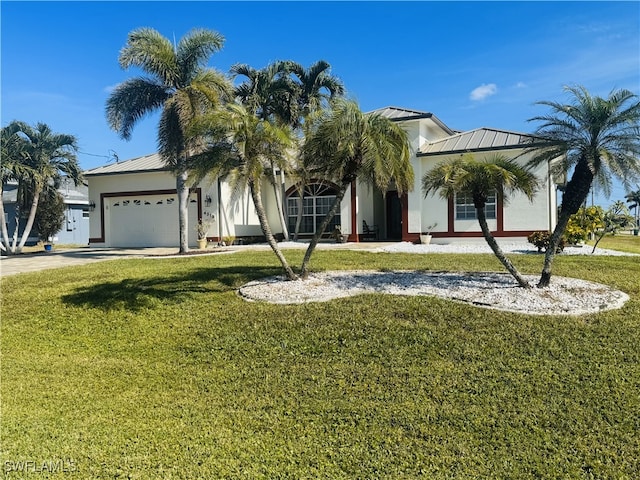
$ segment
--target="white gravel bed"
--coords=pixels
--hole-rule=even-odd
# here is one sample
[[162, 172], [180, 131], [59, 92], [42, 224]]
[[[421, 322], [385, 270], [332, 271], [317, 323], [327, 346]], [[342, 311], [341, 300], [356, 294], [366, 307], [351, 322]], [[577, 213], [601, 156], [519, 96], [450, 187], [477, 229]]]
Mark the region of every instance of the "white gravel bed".
[[[480, 239], [473, 243], [432, 244], [427, 245], [408, 242], [401, 242], [391, 243], [382, 247], [374, 243], [369, 247], [369, 242], [351, 243], [319, 243], [316, 248], [320, 250], [329, 249], [349, 250], [354, 249], [382, 253], [414, 253], [418, 254], [433, 253], [483, 253], [494, 254], [485, 241]], [[592, 254], [593, 246], [585, 245], [580, 247], [567, 247], [559, 255], [591, 255], [622, 256], [639, 256], [637, 254], [598, 248]], [[498, 240], [501, 249], [508, 254], [529, 254], [544, 255], [538, 251], [536, 247], [527, 242], [502, 242]], [[277, 243], [281, 249], [306, 249], [308, 245], [308, 240], [296, 242], [290, 241]], [[271, 249], [267, 243], [230, 247], [239, 251], [243, 249], [266, 250]]]
[[[424, 245], [422, 244], [414, 244], [410, 242], [400, 242], [380, 248], [380, 251], [392, 253], [493, 253], [487, 243], [464, 244], [460, 243], [443, 245], [435, 244]], [[558, 256], [573, 255], [594, 255], [617, 256], [638, 256], [637, 254], [598, 248], [592, 254], [593, 246], [586, 245], [579, 247], [566, 247]], [[497, 242], [504, 253], [513, 254], [544, 254], [538, 252], [536, 247], [528, 243], [505, 243]]]
[[[282, 304], [295, 304], [323, 301], [365, 293], [384, 293], [400, 295], [430, 295], [472, 304], [481, 307], [537, 315], [549, 314], [578, 315], [599, 312], [622, 307], [629, 298], [627, 294], [604, 285], [577, 279], [554, 276], [550, 287], [525, 289], [519, 287], [511, 275], [499, 273], [458, 273], [415, 271], [334, 271], [311, 274], [308, 280], [287, 281], [281, 276], [250, 282], [239, 289], [239, 296], [250, 301], [261, 301]], [[527, 274], [527, 278], [534, 286], [539, 277]]]

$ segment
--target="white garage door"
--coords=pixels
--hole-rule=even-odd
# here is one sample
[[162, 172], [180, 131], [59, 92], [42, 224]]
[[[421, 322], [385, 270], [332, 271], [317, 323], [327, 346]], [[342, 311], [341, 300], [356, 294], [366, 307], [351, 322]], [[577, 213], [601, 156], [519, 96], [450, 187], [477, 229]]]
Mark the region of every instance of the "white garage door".
[[[108, 243], [113, 247], [179, 247], [178, 199], [176, 194], [167, 194], [163, 195], [146, 195], [115, 197], [110, 200], [110, 216], [109, 227], [110, 239]], [[192, 194], [189, 201], [189, 245], [196, 245], [197, 202], [196, 195]]]

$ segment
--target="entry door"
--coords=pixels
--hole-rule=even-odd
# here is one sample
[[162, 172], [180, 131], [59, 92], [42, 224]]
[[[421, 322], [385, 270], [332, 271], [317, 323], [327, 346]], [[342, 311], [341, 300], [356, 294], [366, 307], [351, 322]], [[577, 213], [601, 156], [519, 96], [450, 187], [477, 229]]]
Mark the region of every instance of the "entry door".
[[386, 208], [387, 214], [386, 218], [387, 222], [387, 238], [390, 240], [402, 240], [402, 204], [397, 191], [389, 191], [386, 195]]

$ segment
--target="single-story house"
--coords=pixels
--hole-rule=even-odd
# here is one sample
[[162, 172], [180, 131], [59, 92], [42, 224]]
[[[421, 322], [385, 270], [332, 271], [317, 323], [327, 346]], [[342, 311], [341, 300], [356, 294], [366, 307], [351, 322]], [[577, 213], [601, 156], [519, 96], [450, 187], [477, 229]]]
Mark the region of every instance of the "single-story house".
[[[90, 207], [88, 199], [88, 186], [83, 183], [75, 185], [73, 181], [67, 177], [63, 177], [58, 191], [62, 196], [65, 204], [64, 221], [63, 227], [52, 239], [55, 243], [71, 245], [87, 245], [89, 241], [89, 213]], [[9, 182], [3, 186], [3, 201], [8, 232], [11, 237], [14, 233], [16, 217], [17, 183]], [[38, 232], [34, 225], [29, 235], [26, 245], [36, 245], [39, 240]], [[27, 219], [21, 218], [19, 228], [19, 238], [21, 237]]]
[[[482, 236], [471, 201], [465, 197], [444, 199], [436, 195], [425, 196], [421, 190], [421, 177], [439, 162], [470, 152], [479, 158], [499, 153], [525, 164], [530, 157], [525, 151], [531, 144], [532, 136], [503, 130], [483, 128], [465, 132], [454, 131], [431, 113], [392, 107], [387, 107], [371, 112], [381, 114], [402, 125], [409, 135], [415, 179], [413, 190], [400, 196], [392, 185], [385, 193], [364, 183], [354, 182], [345, 195], [339, 213], [331, 225], [339, 225], [351, 242], [372, 238], [365, 234], [365, 223], [378, 231], [377, 238], [381, 240], [417, 242], [421, 233], [432, 228], [433, 243], [481, 240]], [[125, 247], [178, 246], [178, 211], [174, 177], [156, 153], [146, 156], [98, 167], [85, 172], [89, 187], [89, 201], [96, 206], [90, 217], [90, 242], [92, 246]], [[189, 203], [189, 244], [196, 246], [196, 224], [199, 219], [209, 225], [208, 237], [212, 242], [232, 238], [246, 240], [264, 238], [249, 193], [234, 194], [225, 179], [214, 179], [192, 187]], [[531, 203], [524, 195], [516, 195], [505, 204], [498, 198], [491, 198], [486, 210], [494, 236], [522, 240], [533, 231], [554, 229], [556, 219], [556, 183], [547, 164], [534, 170], [542, 186]], [[300, 234], [312, 235], [335, 197], [335, 187], [324, 180], [306, 185]], [[289, 228], [293, 232], [298, 214], [298, 190], [292, 180], [283, 177], [280, 196]], [[263, 199], [274, 234], [281, 233], [276, 196], [265, 180]]]

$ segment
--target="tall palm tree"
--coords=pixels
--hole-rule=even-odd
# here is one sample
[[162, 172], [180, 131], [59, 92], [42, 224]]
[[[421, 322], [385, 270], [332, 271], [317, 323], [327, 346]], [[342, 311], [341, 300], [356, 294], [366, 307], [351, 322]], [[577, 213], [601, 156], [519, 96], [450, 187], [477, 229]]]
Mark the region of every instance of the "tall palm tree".
[[[306, 69], [301, 65], [292, 61], [277, 61], [260, 70], [245, 64], [236, 64], [231, 69], [234, 76], [242, 75], [247, 79], [236, 88], [234, 94], [246, 107], [261, 119], [289, 125], [296, 129], [304, 125], [305, 119], [310, 113], [327, 105], [329, 100], [344, 93], [344, 87], [341, 81], [329, 73], [330, 64], [321, 59]], [[282, 231], [285, 240], [289, 240], [289, 231], [285, 215], [281, 191], [282, 182], [278, 180], [275, 165], [271, 164], [271, 169], [266, 172], [273, 189]], [[300, 170], [301, 165], [292, 165], [292, 161], [279, 163], [285, 167], [285, 172], [290, 175]]]
[[[302, 135], [306, 137], [308, 127], [314, 115], [320, 115], [323, 109], [327, 109], [332, 101], [345, 95], [345, 88], [341, 80], [330, 73], [330, 64], [322, 59], [306, 68], [300, 64], [292, 61], [285, 62], [285, 69], [294, 76], [295, 105], [296, 109], [291, 121], [293, 127], [302, 131]], [[298, 239], [302, 217], [305, 191], [307, 183], [312, 179], [309, 175], [315, 168], [313, 164], [318, 162], [318, 158], [300, 157], [290, 171], [290, 175], [296, 182], [296, 189], [298, 193], [298, 215], [296, 221], [294, 240]]]
[[265, 173], [272, 163], [278, 164], [284, 157], [286, 151], [294, 146], [294, 139], [291, 129], [259, 118], [240, 104], [228, 104], [226, 108], [195, 119], [189, 131], [189, 135], [206, 140], [206, 144], [201, 152], [193, 156], [190, 163], [193, 174], [200, 178], [207, 176], [214, 178], [229, 175], [234, 186], [248, 187], [251, 195], [261, 228], [268, 243], [282, 265], [287, 279], [294, 280], [298, 278], [288, 264], [273, 235], [267, 217], [266, 210], [262, 201], [262, 183]]
[[592, 184], [600, 186], [605, 193], [609, 193], [613, 177], [618, 178], [627, 187], [633, 179], [640, 178], [640, 103], [637, 96], [625, 89], [612, 91], [607, 98], [593, 96], [582, 86], [564, 87], [571, 96], [570, 103], [565, 104], [549, 101], [537, 102], [550, 108], [550, 114], [535, 117], [529, 120], [542, 122], [534, 134], [549, 145], [545, 148], [536, 151], [530, 165], [546, 164], [558, 158], [564, 159], [558, 166], [566, 175], [573, 168], [572, 175], [563, 192], [562, 201], [557, 223], [546, 251], [544, 265], [538, 287], [549, 286], [552, 272], [552, 264], [557, 247], [565, 231], [570, 218], [586, 200]]
[[400, 126], [387, 118], [376, 114], [366, 115], [362, 112], [356, 102], [344, 99], [337, 99], [329, 110], [319, 117], [309, 129], [309, 133], [303, 146], [303, 158], [320, 159], [315, 172], [319, 178], [331, 180], [339, 186], [336, 197], [325, 217], [317, 229], [306, 251], [301, 268], [301, 277], [308, 278], [310, 258], [321, 236], [337, 212], [347, 189], [356, 179], [373, 184], [384, 193], [393, 181], [399, 192], [405, 192], [413, 187], [414, 175], [409, 159], [410, 155], [407, 134]]
[[630, 209], [634, 209], [634, 213], [635, 219], [634, 227], [637, 228], [640, 226], [640, 186], [638, 186], [636, 191], [630, 191], [625, 197]]
[[[296, 105], [297, 86], [289, 77], [286, 68], [287, 62], [277, 61], [262, 69], [258, 70], [245, 64], [235, 64], [231, 70], [234, 76], [242, 75], [247, 79], [234, 89], [234, 95], [247, 109], [261, 120], [284, 124], [293, 124], [296, 117]], [[266, 173], [273, 190], [284, 240], [289, 240], [289, 234], [284, 212], [281, 190], [283, 184], [278, 179], [276, 164], [272, 162], [271, 167]], [[289, 162], [279, 161], [280, 166], [284, 168], [285, 172], [289, 172]]]
[[491, 233], [487, 223], [485, 208], [489, 196], [495, 194], [505, 202], [510, 194], [521, 191], [531, 201], [538, 187], [538, 181], [535, 175], [526, 168], [521, 166], [513, 160], [497, 155], [485, 160], [477, 160], [469, 154], [451, 161], [442, 161], [422, 177], [422, 188], [425, 195], [438, 191], [443, 198], [450, 198], [457, 194], [466, 194], [472, 197], [478, 221], [485, 239], [496, 256], [503, 265], [516, 280], [521, 287], [530, 288], [529, 283], [518, 271], [501, 249]]
[[330, 73], [330, 64], [323, 60], [319, 60], [306, 68], [295, 62], [291, 61], [285, 62], [285, 67], [287, 71], [293, 73], [297, 79], [296, 85], [297, 87], [296, 97], [297, 107], [297, 115], [295, 121], [294, 126], [298, 126], [314, 111], [327, 107], [329, 102], [334, 99], [343, 96], [345, 92], [344, 86], [341, 80]]
[[[18, 181], [18, 198], [16, 216], [16, 224], [12, 240], [8, 239], [8, 233], [5, 225], [2, 230], [4, 245], [8, 253], [20, 253], [25, 245], [34, 223], [40, 196], [49, 183], [56, 183], [64, 173], [78, 185], [83, 176], [76, 158], [77, 140], [73, 135], [54, 133], [47, 124], [38, 123], [33, 127], [24, 122], [14, 121], [4, 128], [2, 133], [3, 147], [3, 182], [10, 177]], [[22, 235], [18, 243], [20, 219], [26, 210], [28, 213]]]
[[30, 169], [24, 162], [25, 156], [24, 148], [25, 144], [22, 137], [19, 136], [20, 128], [18, 122], [13, 122], [1, 129], [0, 149], [1, 147], [0, 157], [1, 161], [0, 168], [0, 224], [2, 239], [0, 246], [0, 250], [9, 252], [11, 248], [4, 207], [3, 198], [4, 184], [10, 181], [17, 181], [28, 173]]
[[270, 119], [284, 123], [290, 124], [296, 113], [295, 103], [297, 86], [288, 75], [287, 66], [288, 62], [282, 61], [277, 61], [260, 70], [256, 69], [246, 64], [234, 64], [231, 68], [231, 72], [234, 77], [243, 76], [246, 80], [234, 88], [234, 96], [251, 112], [263, 120]]
[[202, 29], [192, 30], [175, 45], [152, 28], [140, 28], [129, 33], [127, 43], [120, 53], [119, 60], [121, 68], [138, 67], [149, 76], [131, 78], [118, 85], [107, 100], [106, 109], [107, 120], [111, 128], [118, 132], [122, 138], [128, 140], [136, 123], [147, 114], [161, 109], [157, 140], [160, 154], [164, 162], [175, 173], [179, 213], [180, 253], [188, 252], [188, 158], [199, 149], [197, 139], [188, 139], [185, 135], [185, 130], [192, 119], [210, 108], [218, 105], [231, 95], [231, 83], [223, 74], [206, 66], [211, 55], [221, 49], [224, 41], [223, 36], [214, 31]]

